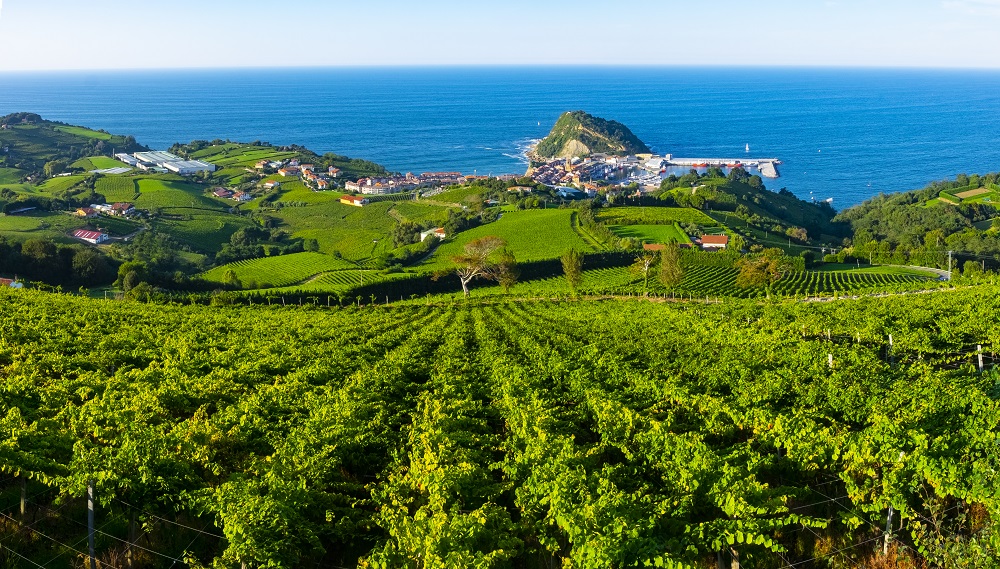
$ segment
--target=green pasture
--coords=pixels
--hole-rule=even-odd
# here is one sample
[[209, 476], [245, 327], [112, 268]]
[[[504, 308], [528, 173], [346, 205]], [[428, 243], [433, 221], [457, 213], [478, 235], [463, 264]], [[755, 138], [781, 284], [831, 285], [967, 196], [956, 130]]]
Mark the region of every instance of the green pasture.
[[198, 208], [224, 211], [224, 206], [214, 199], [204, 195], [204, 187], [184, 182], [151, 178], [138, 179], [139, 198], [135, 201], [135, 206], [140, 209], [191, 208]]
[[718, 225], [715, 220], [703, 212], [695, 208], [673, 207], [617, 207], [602, 209], [597, 215], [597, 219], [605, 224], [617, 226], [632, 225], [671, 225], [675, 223], [684, 224], [693, 224], [705, 227], [713, 227]]
[[671, 243], [688, 244], [692, 243], [691, 239], [680, 227], [677, 223], [670, 225], [630, 225], [610, 226], [609, 229], [618, 236], [624, 238], [632, 238], [637, 239], [644, 243], [665, 244]]
[[356, 261], [361, 261], [393, 250], [390, 234], [397, 221], [387, 212], [393, 207], [393, 203], [382, 203], [372, 204], [362, 208], [341, 204], [337, 202], [319, 203], [305, 207], [283, 207], [270, 214], [280, 218], [283, 222], [283, 227], [297, 237], [317, 239], [322, 252], [327, 253], [340, 252], [345, 258]]
[[428, 261], [417, 268], [430, 271], [453, 266], [451, 258], [461, 254], [465, 244], [478, 238], [491, 235], [503, 238], [519, 261], [528, 261], [557, 258], [563, 254], [567, 249], [574, 248], [581, 251], [593, 251], [592, 247], [575, 232], [572, 226], [572, 215], [576, 212], [568, 209], [556, 209], [552, 210], [534, 210], [506, 213], [496, 222], [477, 227], [448, 238]]
[[54, 130], [77, 136], [94, 139], [108, 141], [112, 139], [112, 135], [77, 126], [61, 126], [54, 126]]

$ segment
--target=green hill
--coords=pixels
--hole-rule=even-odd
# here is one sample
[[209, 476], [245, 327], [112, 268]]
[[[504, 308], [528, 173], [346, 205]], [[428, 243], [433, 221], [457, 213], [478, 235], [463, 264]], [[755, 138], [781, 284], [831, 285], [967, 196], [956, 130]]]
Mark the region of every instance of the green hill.
[[557, 121], [550, 134], [537, 145], [534, 152], [540, 159], [581, 157], [596, 153], [604, 153], [620, 155], [629, 154], [649, 153], [650, 149], [623, 124], [618, 122], [599, 118], [582, 111], [571, 111], [563, 114]]

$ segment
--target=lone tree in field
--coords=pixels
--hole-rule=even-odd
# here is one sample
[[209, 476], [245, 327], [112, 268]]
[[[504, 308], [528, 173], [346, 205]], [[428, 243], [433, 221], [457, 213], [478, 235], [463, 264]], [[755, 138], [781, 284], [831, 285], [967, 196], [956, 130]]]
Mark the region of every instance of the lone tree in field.
[[764, 249], [757, 257], [745, 257], [739, 260], [735, 266], [739, 271], [736, 280], [736, 285], [741, 288], [749, 288], [761, 286], [765, 288], [767, 296], [770, 297], [772, 284], [781, 279], [783, 275], [792, 268], [790, 262], [781, 250], [777, 248]]
[[575, 293], [582, 281], [584, 254], [574, 249], [569, 249], [562, 254], [561, 258], [561, 262], [565, 277], [570, 286], [571, 290]]
[[681, 283], [684, 272], [680, 262], [680, 247], [675, 243], [670, 243], [661, 251], [660, 258], [659, 278], [661, 283], [668, 289], [672, 289]]
[[503, 289], [505, 293], [509, 293], [510, 288], [516, 283], [520, 275], [520, 271], [518, 270], [516, 258], [513, 252], [509, 248], [505, 248], [500, 252], [496, 275], [498, 282]]
[[[494, 263], [490, 259], [493, 254], [506, 246], [506, 242], [501, 238], [496, 236], [485, 236], [468, 243], [464, 246], [464, 254], [453, 257], [452, 260], [459, 266], [454, 270], [460, 279], [465, 298], [469, 296], [468, 284], [474, 279], [478, 277], [499, 281], [502, 275], [507, 274], [514, 269], [513, 266], [506, 266], [504, 260]], [[508, 261], [514, 256], [510, 255]]]
[[644, 294], [648, 296], [648, 283], [650, 271], [657, 261], [659, 256], [652, 252], [645, 252], [637, 257], [634, 263], [631, 267], [633, 273], [642, 275], [644, 280]]

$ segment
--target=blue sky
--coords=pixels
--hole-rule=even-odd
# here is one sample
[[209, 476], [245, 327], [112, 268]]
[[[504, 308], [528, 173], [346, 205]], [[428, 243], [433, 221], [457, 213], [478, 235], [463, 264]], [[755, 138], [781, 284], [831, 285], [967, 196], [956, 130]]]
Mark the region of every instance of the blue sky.
[[0, 0], [0, 70], [97, 69], [312, 66], [541, 64], [742, 65], [953, 67], [1000, 67], [1000, 0], [721, 0], [638, 2], [575, 0], [408, 0], [85, 0]]

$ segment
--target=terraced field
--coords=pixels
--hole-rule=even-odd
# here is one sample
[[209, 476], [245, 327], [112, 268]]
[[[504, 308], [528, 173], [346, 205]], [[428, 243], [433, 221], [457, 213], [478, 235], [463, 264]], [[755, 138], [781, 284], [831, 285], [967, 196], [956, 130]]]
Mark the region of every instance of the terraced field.
[[208, 161], [221, 168], [225, 168], [237, 166], [242, 167], [252, 167], [261, 160], [277, 161], [297, 157], [296, 152], [284, 152], [271, 148], [233, 144], [209, 147], [192, 154], [193, 159]]
[[257, 288], [283, 287], [302, 282], [316, 275], [332, 271], [344, 271], [355, 267], [353, 263], [331, 256], [313, 252], [304, 252], [287, 255], [242, 261], [213, 268], [200, 275], [203, 279], [214, 282], [224, 283], [227, 271], [233, 270], [244, 286], [253, 285]]
[[52, 178], [38, 185], [38, 190], [45, 193], [58, 193], [67, 190], [86, 179], [87, 175], [72, 175]]
[[273, 290], [284, 292], [312, 292], [321, 293], [328, 292], [332, 293], [341, 292], [346, 292], [363, 285], [370, 285], [385, 282], [392, 280], [411, 278], [412, 274], [404, 273], [391, 273], [387, 274], [372, 270], [340, 270], [326, 273], [301, 285], [285, 287]]

